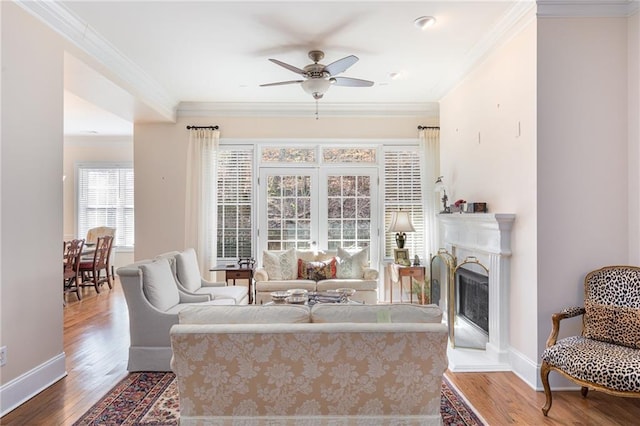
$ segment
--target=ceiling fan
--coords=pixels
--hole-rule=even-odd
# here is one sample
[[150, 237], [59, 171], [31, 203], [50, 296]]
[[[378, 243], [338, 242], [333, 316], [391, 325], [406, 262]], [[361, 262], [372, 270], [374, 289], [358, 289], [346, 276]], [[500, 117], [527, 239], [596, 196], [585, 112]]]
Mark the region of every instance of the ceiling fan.
[[272, 62], [298, 74], [302, 75], [305, 79], [263, 84], [259, 87], [275, 86], [300, 83], [304, 91], [310, 94], [317, 100], [322, 98], [331, 85], [353, 87], [369, 87], [373, 85], [374, 81], [345, 77], [337, 77], [335, 76], [345, 71], [360, 59], [353, 54], [326, 65], [320, 64], [319, 61], [323, 59], [325, 55], [321, 50], [313, 50], [308, 53], [309, 58], [315, 63], [306, 66], [302, 69], [283, 62], [276, 59], [268, 59]]

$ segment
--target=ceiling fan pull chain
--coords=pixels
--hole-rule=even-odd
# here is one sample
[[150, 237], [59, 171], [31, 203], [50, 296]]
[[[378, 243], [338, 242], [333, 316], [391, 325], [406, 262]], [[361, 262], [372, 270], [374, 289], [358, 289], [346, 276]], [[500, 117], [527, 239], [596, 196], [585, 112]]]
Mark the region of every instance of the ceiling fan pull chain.
[[315, 100], [316, 106], [316, 112], [315, 110], [316, 120], [320, 119], [319, 118], [318, 111], [318, 101], [317, 99]]

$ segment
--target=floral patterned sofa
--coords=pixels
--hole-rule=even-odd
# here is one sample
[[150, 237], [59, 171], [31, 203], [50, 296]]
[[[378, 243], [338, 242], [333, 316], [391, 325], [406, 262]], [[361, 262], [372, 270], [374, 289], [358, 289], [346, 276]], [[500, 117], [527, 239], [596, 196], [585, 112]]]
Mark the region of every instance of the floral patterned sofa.
[[368, 248], [354, 250], [338, 248], [337, 250], [316, 252], [308, 250], [299, 250], [294, 248], [284, 251], [264, 251], [261, 267], [257, 268], [254, 275], [256, 294], [256, 305], [271, 302], [271, 292], [298, 288], [305, 289], [309, 291], [324, 291], [342, 288], [352, 288], [356, 290], [352, 300], [368, 304], [376, 304], [378, 300], [378, 270], [369, 267], [369, 252]]
[[442, 312], [437, 306], [316, 304], [311, 308], [299, 305], [241, 306], [189, 308], [180, 312], [179, 324], [171, 327], [172, 367], [177, 377], [180, 402], [180, 425], [231, 424], [276, 424], [280, 425], [365, 424], [442, 425], [440, 406], [442, 376], [447, 366], [447, 327], [441, 323]]

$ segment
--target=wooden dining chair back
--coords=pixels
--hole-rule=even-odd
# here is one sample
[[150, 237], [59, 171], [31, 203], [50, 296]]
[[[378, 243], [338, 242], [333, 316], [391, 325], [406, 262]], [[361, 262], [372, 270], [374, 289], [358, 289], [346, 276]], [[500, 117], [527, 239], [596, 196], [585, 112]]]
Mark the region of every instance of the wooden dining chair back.
[[[116, 228], [112, 227], [104, 226], [101, 226], [92, 228], [87, 231], [86, 242], [88, 244], [95, 244], [99, 237], [107, 236], [111, 236], [115, 240]], [[110, 270], [110, 276], [113, 281], [114, 275], [114, 269], [113, 264], [115, 252], [113, 249], [114, 244], [113, 240], [108, 255], [108, 266]]]
[[93, 259], [89, 261], [83, 260], [80, 264], [80, 272], [82, 276], [82, 286], [93, 286], [98, 294], [100, 291], [100, 286], [106, 282], [110, 288], [113, 288], [109, 262], [109, 258], [113, 237], [107, 236], [98, 237], [96, 241], [95, 251], [93, 255]]
[[75, 239], [63, 242], [63, 288], [64, 294], [71, 292], [75, 292], [79, 301], [81, 299], [80, 286], [81, 282], [80, 271], [79, 269], [81, 261], [82, 250], [84, 246], [85, 239]]

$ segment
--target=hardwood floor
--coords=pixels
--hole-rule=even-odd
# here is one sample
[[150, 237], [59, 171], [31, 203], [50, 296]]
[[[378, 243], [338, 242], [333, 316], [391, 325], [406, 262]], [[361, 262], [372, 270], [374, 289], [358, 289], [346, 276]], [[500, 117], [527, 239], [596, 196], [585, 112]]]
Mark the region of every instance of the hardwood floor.
[[[76, 420], [127, 374], [126, 367], [128, 348], [128, 313], [120, 285], [117, 280], [113, 291], [105, 287], [98, 296], [92, 288], [83, 289], [83, 300], [78, 302], [73, 293], [67, 296], [67, 305], [64, 309], [64, 344], [68, 376], [0, 419], [1, 425], [70, 425]], [[486, 421], [490, 425], [640, 425], [640, 400], [614, 397], [591, 391], [587, 398], [582, 398], [579, 392], [555, 392], [553, 405], [548, 418], [543, 416], [540, 409], [544, 402], [544, 393], [534, 391], [513, 373], [456, 373], [446, 372], [447, 376]]]

